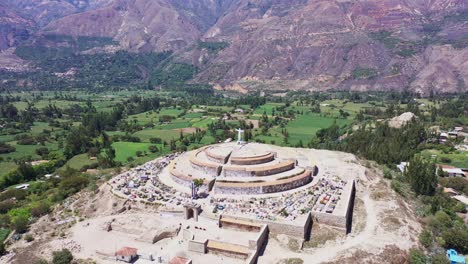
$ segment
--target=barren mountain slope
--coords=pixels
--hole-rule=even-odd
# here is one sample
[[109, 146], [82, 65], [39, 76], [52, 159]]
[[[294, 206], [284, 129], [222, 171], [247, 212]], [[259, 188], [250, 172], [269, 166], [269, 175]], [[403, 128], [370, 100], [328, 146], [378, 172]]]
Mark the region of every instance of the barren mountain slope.
[[[194, 82], [209, 82], [220, 88], [276, 88], [321, 90], [333, 88], [359, 90], [402, 90], [407, 88], [427, 94], [431, 91], [440, 92], [458, 92], [467, 90], [468, 28], [468, 2], [463, 0], [251, 0], [128, 0], [62, 0], [58, 1], [36, 0], [7, 1], [8, 5], [22, 11], [23, 16], [32, 17], [39, 29], [37, 35], [54, 34], [112, 37], [120, 43], [121, 48], [139, 52], [172, 50], [176, 60], [196, 65], [199, 70]], [[11, 28], [18, 29], [7, 22], [0, 32], [0, 50], [19, 43], [11, 40]], [[200, 41], [214, 44], [209, 48], [199, 45]]]

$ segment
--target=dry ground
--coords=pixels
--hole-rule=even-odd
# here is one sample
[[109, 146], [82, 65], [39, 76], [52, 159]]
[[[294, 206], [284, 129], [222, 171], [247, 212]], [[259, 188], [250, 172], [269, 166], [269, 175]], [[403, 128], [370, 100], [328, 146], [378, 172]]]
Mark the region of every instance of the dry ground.
[[[351, 233], [345, 236], [342, 230], [319, 224], [313, 226], [311, 241], [306, 241], [301, 249], [301, 240], [283, 236], [271, 236], [263, 255], [258, 260], [258, 264], [285, 263], [369, 263], [378, 261], [388, 263], [407, 263], [407, 250], [417, 244], [417, 235], [421, 228], [415, 217], [411, 207], [399, 196], [391, 190], [389, 182], [383, 179], [381, 171], [375, 168], [370, 162], [365, 162], [365, 167], [353, 155], [328, 151], [287, 149], [286, 153], [299, 159], [304, 163], [310, 159], [314, 159], [321, 170], [327, 173], [349, 176], [357, 174], [356, 199]], [[0, 258], [0, 263], [33, 263], [36, 256], [50, 259], [50, 255], [53, 250], [68, 248], [78, 257], [87, 258], [91, 253], [88, 240], [90, 236], [99, 235], [102, 231], [106, 221], [113, 218], [142, 216], [134, 221], [138, 225], [144, 222], [150, 225], [153, 216], [156, 223], [161, 220], [157, 207], [123, 200], [112, 195], [108, 186], [104, 183], [97, 193], [82, 192], [72, 197], [61, 205], [56, 207], [50, 215], [43, 217], [32, 226], [30, 232], [35, 238], [35, 242], [28, 243], [22, 240], [9, 247], [17, 253], [12, 259]], [[186, 254], [186, 244], [177, 245], [179, 237], [165, 242], [172, 247], [181, 249], [172, 253], [182, 255]], [[195, 256], [197, 260], [211, 261], [208, 263], [218, 263], [221, 258], [208, 255]], [[117, 230], [112, 239], [116, 241], [134, 239], [131, 235], [123, 236]], [[224, 258], [223, 263], [243, 263], [229, 258]], [[121, 244], [111, 241], [101, 241], [96, 238], [96, 243], [104, 243]], [[99, 263], [107, 263], [105, 260], [93, 258]], [[174, 217], [174, 222], [179, 223], [180, 216]], [[137, 245], [143, 248], [147, 246], [143, 244]]]

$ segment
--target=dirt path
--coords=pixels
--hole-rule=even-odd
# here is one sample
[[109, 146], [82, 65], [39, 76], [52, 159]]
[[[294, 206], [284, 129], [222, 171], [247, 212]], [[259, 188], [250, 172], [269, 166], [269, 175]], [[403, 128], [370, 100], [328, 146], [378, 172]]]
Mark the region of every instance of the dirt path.
[[[356, 234], [350, 234], [345, 238], [341, 240], [327, 242], [326, 244], [319, 248], [307, 249], [294, 253], [274, 239], [270, 240], [264, 254], [259, 259], [258, 264], [275, 263], [280, 259], [286, 258], [300, 258], [306, 263], [318, 263], [334, 261], [340, 258], [351, 254], [357, 250], [363, 250], [371, 254], [382, 251], [387, 245], [395, 245], [403, 250], [407, 250], [413, 246], [412, 238], [408, 231], [410, 225], [416, 224], [402, 214], [398, 215], [404, 218], [409, 223], [396, 230], [391, 230], [383, 226], [382, 221], [390, 216], [386, 212], [397, 204], [397, 200], [383, 201], [377, 201], [371, 198], [373, 191], [380, 190], [377, 185], [381, 178], [367, 179], [362, 179], [360, 180], [368, 181], [361, 188], [357, 195], [363, 201], [363, 205], [366, 212], [365, 225], [364, 229], [360, 232]], [[396, 209], [394, 215], [399, 213]], [[405, 238], [402, 234], [407, 233]]]

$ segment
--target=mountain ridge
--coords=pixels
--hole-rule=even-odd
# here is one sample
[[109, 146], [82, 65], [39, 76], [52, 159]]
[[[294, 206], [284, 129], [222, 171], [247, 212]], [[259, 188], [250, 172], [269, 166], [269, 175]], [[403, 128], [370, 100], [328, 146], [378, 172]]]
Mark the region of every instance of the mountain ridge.
[[[410, 90], [424, 94], [443, 92], [455, 93], [467, 91], [468, 73], [468, 4], [462, 0], [419, 0], [415, 1], [399, 0], [333, 1], [307, 0], [204, 0], [200, 1], [162, 0], [133, 0], [129, 1], [115, 0], [71, 1], [57, 1], [54, 11], [59, 6], [69, 6], [70, 10], [50, 16], [37, 16], [36, 11], [31, 15], [33, 23], [26, 32], [34, 37], [51, 34], [78, 36], [110, 37], [119, 43], [115, 48], [128, 50], [132, 52], [173, 51], [175, 60], [197, 66], [198, 70], [193, 82], [209, 83], [220, 89], [288, 89], [326, 90], [331, 89], [358, 90]], [[41, 7], [48, 1], [40, 0], [24, 0], [16, 4], [16, 8], [36, 4]], [[24, 38], [14, 42], [0, 41], [0, 50], [18, 45]], [[10, 9], [14, 5], [13, 1], [7, 1]]]

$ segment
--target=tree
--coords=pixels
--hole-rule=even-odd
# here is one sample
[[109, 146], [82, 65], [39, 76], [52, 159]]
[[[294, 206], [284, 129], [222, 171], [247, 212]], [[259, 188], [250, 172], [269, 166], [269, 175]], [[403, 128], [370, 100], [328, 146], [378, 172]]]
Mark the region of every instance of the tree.
[[468, 253], [468, 226], [465, 224], [461, 222], [456, 222], [452, 228], [447, 228], [442, 234], [442, 238], [443, 238], [445, 242], [445, 246], [448, 248], [453, 248], [455, 249], [462, 254], [464, 254]]
[[49, 149], [46, 147], [40, 147], [35, 150], [36, 154], [42, 157], [42, 158], [46, 158], [49, 153]]
[[197, 178], [199, 179], [194, 179], [193, 182], [195, 187], [198, 188], [203, 185], [204, 179], [203, 179]]
[[158, 150], [157, 146], [153, 145], [150, 145], [148, 148], [150, 152], [154, 153], [158, 152]]
[[59, 185], [59, 188], [61, 192], [64, 196], [68, 196], [75, 193], [79, 191], [88, 185], [89, 182], [87, 178], [83, 176], [71, 176], [73, 177], [68, 177], [62, 180]]
[[34, 169], [30, 163], [27, 163], [23, 162], [19, 164], [18, 168], [18, 172], [22, 177], [23, 179], [27, 181], [34, 180], [36, 177], [36, 173]]
[[2, 256], [6, 253], [6, 249], [4, 244], [3, 241], [0, 241], [0, 256]]
[[436, 173], [436, 168], [434, 164], [429, 162], [418, 156], [415, 156], [410, 160], [405, 172], [405, 175], [407, 178], [413, 191], [419, 195], [433, 195], [436, 189], [438, 181]]
[[69, 264], [72, 262], [73, 258], [73, 256], [71, 252], [67, 249], [61, 249], [63, 250], [53, 252], [53, 256], [52, 263], [55, 264]]

